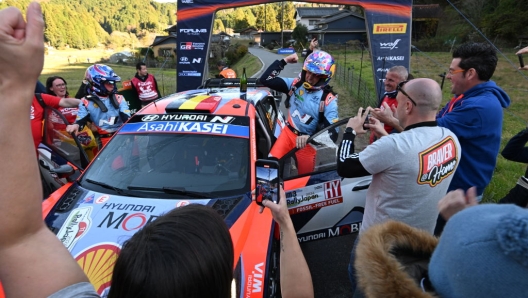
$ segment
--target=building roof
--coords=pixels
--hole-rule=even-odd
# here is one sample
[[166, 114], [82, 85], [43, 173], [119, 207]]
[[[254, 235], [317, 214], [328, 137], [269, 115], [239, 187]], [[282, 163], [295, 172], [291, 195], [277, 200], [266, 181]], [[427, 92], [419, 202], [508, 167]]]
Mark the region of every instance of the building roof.
[[327, 24], [346, 17], [351, 16], [358, 18], [364, 19], [365, 18], [361, 15], [357, 13], [347, 10], [342, 10], [330, 15], [326, 16], [321, 19], [317, 24]]
[[252, 32], [258, 31], [255, 27], [249, 27], [245, 28], [236, 30], [233, 31], [236, 33]]
[[172, 26], [167, 28], [168, 29], [163, 30], [165, 31], [172, 32], [177, 32], [177, 24], [176, 24]]
[[172, 43], [176, 43], [176, 36], [172, 36], [156, 36], [153, 42], [150, 46], [155, 46], [163, 44]]
[[413, 5], [412, 8], [412, 18], [415, 19], [438, 19], [441, 17], [442, 11], [439, 5], [440, 4], [432, 4], [428, 5]]
[[296, 10], [294, 17], [296, 19], [297, 15], [301, 18], [321, 18], [321, 17], [333, 14], [339, 11], [339, 7], [297, 7]]

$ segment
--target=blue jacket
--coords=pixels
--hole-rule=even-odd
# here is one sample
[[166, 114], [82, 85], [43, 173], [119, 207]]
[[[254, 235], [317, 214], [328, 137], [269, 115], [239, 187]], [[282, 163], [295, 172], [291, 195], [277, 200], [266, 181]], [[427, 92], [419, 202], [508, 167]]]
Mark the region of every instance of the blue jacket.
[[438, 113], [437, 118], [438, 125], [449, 129], [454, 132], [460, 143], [462, 150], [461, 160], [452, 180], [448, 190], [462, 189], [466, 190], [473, 186], [477, 186], [477, 195], [481, 195], [491, 179], [495, 168], [501, 140], [503, 116], [502, 108], [508, 107], [510, 103], [510, 97], [491, 80], [473, 87], [463, 94], [462, 98], [454, 103], [451, 112], [449, 108], [452, 100]]

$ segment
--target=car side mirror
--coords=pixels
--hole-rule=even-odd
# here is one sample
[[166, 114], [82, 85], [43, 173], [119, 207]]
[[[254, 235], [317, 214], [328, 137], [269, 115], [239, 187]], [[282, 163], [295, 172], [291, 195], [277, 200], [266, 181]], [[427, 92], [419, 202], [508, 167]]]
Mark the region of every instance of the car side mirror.
[[55, 173], [56, 173], [59, 178], [66, 178], [70, 176], [75, 172], [74, 168], [70, 165], [69, 164], [65, 164], [50, 170]]

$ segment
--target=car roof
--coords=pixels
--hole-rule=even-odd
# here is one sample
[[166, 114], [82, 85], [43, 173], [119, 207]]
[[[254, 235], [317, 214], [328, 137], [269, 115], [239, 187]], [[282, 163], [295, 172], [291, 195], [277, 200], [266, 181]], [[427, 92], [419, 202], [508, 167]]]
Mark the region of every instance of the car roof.
[[199, 112], [205, 114], [224, 115], [247, 116], [250, 105], [254, 106], [264, 99], [273, 95], [265, 88], [251, 88], [245, 93], [241, 93], [238, 87], [225, 87], [221, 86], [211, 88], [190, 90], [177, 93], [166, 96], [148, 105], [136, 113], [136, 115], [159, 114]]

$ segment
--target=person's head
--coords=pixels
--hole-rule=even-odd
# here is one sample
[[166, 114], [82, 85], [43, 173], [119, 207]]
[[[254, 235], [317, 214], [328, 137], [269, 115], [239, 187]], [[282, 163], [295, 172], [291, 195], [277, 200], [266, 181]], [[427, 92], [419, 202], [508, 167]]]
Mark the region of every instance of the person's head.
[[148, 73], [146, 64], [143, 62], [138, 62], [136, 65], [136, 70], [138, 75], [141, 76], [146, 76]]
[[178, 297], [230, 297], [231, 285], [233, 277], [234, 252], [231, 238], [228, 228], [219, 214], [210, 207], [197, 204], [191, 204], [186, 206], [177, 208], [159, 217], [145, 226], [125, 242], [114, 267], [111, 287], [108, 298], [125, 297], [157, 297], [161, 298]]
[[98, 95], [102, 96], [106, 96], [113, 93], [117, 93], [117, 88], [116, 83], [122, 80], [109, 66], [102, 64], [95, 64], [88, 67], [85, 74], [85, 79], [89, 84], [89, 93]]
[[301, 79], [304, 83], [304, 87], [309, 90], [318, 90], [324, 88], [329, 82], [335, 73], [335, 64], [334, 60], [331, 55], [326, 52], [322, 51], [316, 51], [312, 53], [305, 59], [301, 73]]
[[486, 81], [490, 80], [496, 68], [498, 59], [495, 50], [491, 45], [483, 43], [465, 43], [456, 48], [452, 55], [453, 59], [450, 65], [447, 77], [452, 83], [451, 92], [457, 95], [462, 94], [474, 86]]
[[220, 60], [217, 62], [217, 66], [218, 70], [220, 70], [224, 69], [227, 65], [225, 61], [224, 60]]
[[403, 127], [405, 127], [419, 122], [428, 121], [434, 121], [438, 110], [442, 100], [442, 92], [440, 87], [436, 81], [426, 78], [420, 78], [409, 81], [402, 81], [397, 87], [398, 93], [396, 98], [398, 103], [395, 116]]
[[67, 83], [65, 79], [59, 76], [51, 76], [53, 77], [48, 77], [46, 81], [46, 93], [52, 95], [63, 98], [69, 96], [69, 94], [67, 90]]
[[511, 204], [483, 204], [471, 207], [459, 212], [449, 219], [433, 253], [428, 267], [430, 281], [439, 297], [526, 297], [528, 292], [528, 284], [526, 280], [528, 273], [528, 210]]
[[397, 86], [399, 83], [408, 79], [408, 70], [403, 66], [394, 66], [390, 68], [386, 74], [384, 82], [385, 92], [391, 92], [395, 91]]

